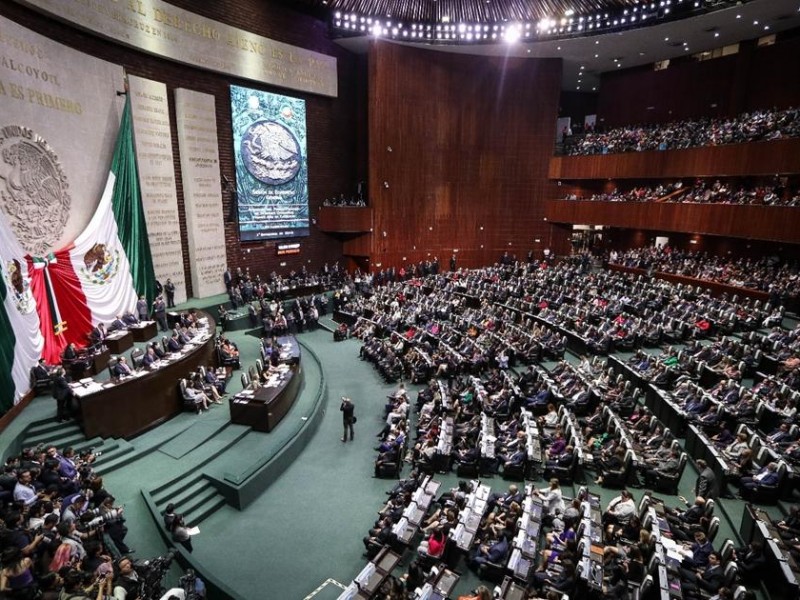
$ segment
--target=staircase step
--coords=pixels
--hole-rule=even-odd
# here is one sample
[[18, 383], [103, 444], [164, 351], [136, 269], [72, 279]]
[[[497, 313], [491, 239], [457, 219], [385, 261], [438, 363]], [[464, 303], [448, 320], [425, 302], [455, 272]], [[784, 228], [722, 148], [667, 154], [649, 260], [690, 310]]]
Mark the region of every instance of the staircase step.
[[103, 452], [101, 456], [95, 463], [94, 470], [99, 475], [104, 475], [120, 468], [136, 460], [139, 456], [134, 446], [126, 440], [122, 439], [116, 439], [97, 449]]
[[217, 497], [221, 498], [216, 489], [207, 480], [203, 480], [206, 486], [202, 491], [188, 497], [182, 502], [176, 502], [176, 509], [179, 514], [189, 515], [201, 511], [203, 506], [208, 502], [215, 502]]
[[[167, 488], [152, 496], [154, 501], [159, 508], [163, 508], [169, 503], [174, 503], [178, 508], [178, 512], [183, 513], [185, 512], [182, 507], [185, 503], [190, 503], [194, 497], [203, 494], [210, 485], [205, 478], [200, 477], [193, 479], [191, 485], [183, 486], [175, 492], [176, 488]], [[176, 480], [174, 484], [180, 484], [185, 483], [181, 480]]]
[[48, 419], [46, 420], [38, 421], [30, 424], [27, 428], [25, 433], [26, 437], [31, 439], [40, 437], [44, 435], [55, 435], [69, 428], [76, 430], [80, 427], [73, 421], [69, 421], [65, 423], [60, 423], [53, 419]]
[[218, 510], [227, 505], [225, 498], [218, 494], [204, 503], [195, 510], [185, 515], [186, 523], [192, 526], [196, 526]]
[[194, 477], [181, 477], [164, 484], [150, 492], [154, 502], [159, 506], [165, 505], [169, 502], [174, 501], [172, 498], [178, 497], [182, 492], [195, 485], [200, 481], [204, 481], [202, 474], [198, 472]]
[[33, 436], [26, 436], [23, 442], [23, 447], [34, 447], [40, 444], [49, 445], [55, 445], [57, 448], [62, 449], [68, 446], [76, 446], [86, 441], [86, 438], [78, 426], [73, 424], [62, 424], [63, 429], [50, 431], [40, 432]]

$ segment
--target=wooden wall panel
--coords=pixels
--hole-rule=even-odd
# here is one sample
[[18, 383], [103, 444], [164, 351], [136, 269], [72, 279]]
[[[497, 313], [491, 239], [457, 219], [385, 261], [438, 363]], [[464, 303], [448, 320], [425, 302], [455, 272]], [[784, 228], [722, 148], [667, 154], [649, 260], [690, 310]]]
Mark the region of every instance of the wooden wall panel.
[[[363, 178], [365, 159], [362, 146], [366, 119], [359, 93], [367, 94], [365, 86], [359, 83], [360, 71], [356, 57], [330, 40], [324, 22], [274, 3], [251, 0], [227, 0], [216, 2], [198, 2], [191, 0], [170, 0], [171, 4], [202, 15], [270, 38], [337, 57], [339, 97], [330, 98], [295, 92], [209, 72], [164, 60], [111, 43], [42, 16], [13, 2], [0, 2], [0, 14], [44, 36], [97, 57], [123, 66], [128, 73], [166, 83], [170, 99], [178, 86], [215, 96], [221, 171], [234, 180], [233, 151], [230, 111], [229, 84], [237, 84], [304, 98], [307, 106], [310, 214], [315, 216], [324, 198], [354, 191], [356, 182]], [[274, 242], [240, 243], [237, 226], [229, 220], [231, 195], [223, 192], [227, 260], [232, 269], [240, 266], [263, 275], [272, 271], [285, 272], [305, 266], [312, 271], [342, 256], [342, 241], [313, 227], [310, 236], [301, 239], [302, 253], [295, 256], [276, 257]], [[173, 129], [172, 134], [185, 269], [189, 273], [183, 190], [181, 181], [177, 131]], [[172, 128], [177, 123], [172, 102], [170, 106]]]
[[698, 233], [742, 238], [795, 243], [800, 243], [800, 209], [793, 207], [776, 207], [702, 204], [642, 203], [556, 200], [547, 203], [546, 214], [548, 220], [560, 223], [601, 225], [632, 229]]
[[372, 263], [386, 265], [437, 258], [445, 265], [456, 249], [458, 266], [476, 266], [494, 262], [506, 251], [523, 258], [531, 248], [539, 254], [546, 246], [563, 253], [569, 247], [543, 219], [545, 198], [555, 195], [554, 183], [547, 180], [547, 165], [553, 149], [561, 72], [561, 60], [497, 59], [409, 48], [383, 41], [374, 41], [369, 53], [369, 138], [370, 206], [376, 210], [371, 252]]
[[667, 69], [655, 72], [652, 63], [630, 69], [609, 71], [601, 76], [600, 94], [598, 102], [598, 120], [607, 128], [639, 123], [664, 123], [676, 120], [706, 116], [732, 116], [745, 111], [774, 107], [785, 108], [798, 105], [800, 98], [800, 78], [788, 76], [790, 65], [800, 64], [800, 38], [791, 34], [779, 34], [777, 44], [770, 46], [758, 47], [755, 40], [741, 42], [737, 54], [699, 62], [686, 58], [673, 61]]
[[616, 70], [602, 74], [598, 104], [598, 122], [607, 128], [623, 125], [660, 123], [703, 116], [725, 116], [731, 113], [730, 98], [730, 88], [736, 72], [737, 54], [709, 61], [674, 64], [665, 70], [655, 71], [652, 64], [625, 70]]
[[774, 141], [680, 150], [637, 152], [617, 154], [582, 156], [563, 156], [553, 157], [550, 162], [549, 175], [552, 179], [651, 179], [673, 177], [715, 177], [759, 175], [792, 174], [800, 173], [800, 139], [785, 139]]
[[319, 212], [318, 222], [318, 226], [321, 231], [332, 233], [340, 233], [371, 232], [373, 225], [373, 211], [371, 208], [347, 207], [322, 207]]

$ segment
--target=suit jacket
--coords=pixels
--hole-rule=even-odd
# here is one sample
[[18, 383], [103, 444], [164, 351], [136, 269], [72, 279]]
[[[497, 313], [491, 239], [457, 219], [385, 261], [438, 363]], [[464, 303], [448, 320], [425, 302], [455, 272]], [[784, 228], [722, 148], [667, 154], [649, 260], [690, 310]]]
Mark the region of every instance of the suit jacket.
[[106, 334], [103, 328], [103, 331], [98, 327], [94, 327], [90, 333], [90, 337], [93, 343], [97, 343], [102, 342], [106, 338]]
[[700, 474], [697, 481], [695, 489], [695, 495], [708, 499], [710, 498], [715, 499], [719, 496], [719, 490], [714, 472], [710, 467], [706, 467]]
[[167, 347], [170, 352], [179, 352], [181, 348], [180, 342], [175, 338], [170, 338], [168, 342]]
[[776, 470], [773, 472], [768, 472], [759, 480], [755, 482], [760, 486], [774, 486], [778, 484], [779, 480], [779, 476]]
[[703, 566], [708, 564], [708, 558], [713, 550], [713, 547], [711, 542], [707, 540], [704, 544], [700, 544], [696, 542], [691, 546], [693, 562], [698, 565]]
[[504, 559], [508, 551], [508, 542], [504, 536], [501, 539], [489, 547], [486, 557], [489, 562], [500, 564]]
[[114, 367], [114, 371], [115, 375], [120, 376], [118, 377], [130, 375], [132, 372], [131, 368], [127, 364], [119, 362]]
[[45, 381], [50, 380], [51, 377], [49, 371], [44, 367], [38, 364], [32, 368], [32, 370], [34, 377], [36, 381]]
[[126, 323], [121, 319], [118, 318], [113, 320], [109, 327], [109, 331], [115, 331], [122, 330], [126, 329]]
[[719, 564], [717, 565], [707, 567], [702, 573], [702, 578], [699, 578], [695, 581], [698, 587], [708, 592], [715, 593], [721, 587], [724, 580], [724, 571], [722, 566]]

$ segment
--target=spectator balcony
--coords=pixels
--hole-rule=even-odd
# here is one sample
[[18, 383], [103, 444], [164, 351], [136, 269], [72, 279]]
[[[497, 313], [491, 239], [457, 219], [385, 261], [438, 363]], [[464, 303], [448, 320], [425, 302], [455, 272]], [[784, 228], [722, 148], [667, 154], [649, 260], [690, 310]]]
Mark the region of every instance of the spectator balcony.
[[344, 234], [367, 233], [371, 231], [373, 226], [373, 209], [370, 207], [355, 207], [345, 206], [341, 207], [331, 206], [322, 206], [319, 211], [318, 224], [320, 230], [327, 233], [340, 233]]
[[[740, 205], [651, 202], [619, 202], [555, 200], [546, 202], [545, 211], [546, 218], [552, 223], [598, 225], [618, 228], [674, 232], [684, 232], [790, 243], [800, 243], [800, 207]], [[606, 158], [602, 157], [581, 157], [586, 158]], [[800, 159], [799, 153], [794, 159]], [[634, 155], [618, 155], [629, 157]]]
[[622, 179], [741, 176], [787, 174], [800, 174], [800, 139], [793, 138], [770, 141], [718, 146], [710, 146], [679, 150], [653, 151], [577, 156], [557, 156], [550, 159], [549, 178], [553, 180]]

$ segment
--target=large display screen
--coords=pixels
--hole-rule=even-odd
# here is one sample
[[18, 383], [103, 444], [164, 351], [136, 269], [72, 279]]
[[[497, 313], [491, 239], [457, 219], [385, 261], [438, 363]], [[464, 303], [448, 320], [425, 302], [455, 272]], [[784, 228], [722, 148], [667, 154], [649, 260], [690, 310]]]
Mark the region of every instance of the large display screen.
[[304, 100], [231, 85], [231, 104], [240, 240], [247, 241], [307, 236], [309, 231], [308, 184], [306, 120], [306, 108]]

